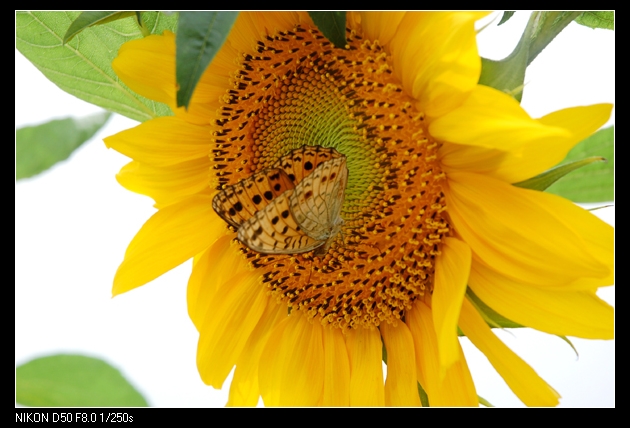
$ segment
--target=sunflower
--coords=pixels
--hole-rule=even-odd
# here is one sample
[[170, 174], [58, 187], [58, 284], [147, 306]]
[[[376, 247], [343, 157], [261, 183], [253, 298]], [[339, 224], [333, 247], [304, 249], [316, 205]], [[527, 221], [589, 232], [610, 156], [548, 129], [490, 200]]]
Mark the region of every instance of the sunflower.
[[[151, 120], [106, 139], [106, 145], [134, 159], [117, 176], [125, 188], [154, 198], [158, 211], [146, 222], [130, 244], [113, 282], [115, 296], [146, 283], [191, 258], [195, 258], [188, 286], [188, 312], [199, 333], [197, 364], [203, 382], [219, 389], [235, 366], [228, 405], [255, 405], [261, 395], [266, 405], [329, 406], [420, 405], [419, 384], [433, 406], [478, 406], [479, 400], [458, 339], [458, 327], [487, 357], [512, 390], [527, 405], [555, 406], [560, 396], [521, 359], [497, 338], [486, 321], [488, 307], [515, 323], [552, 334], [603, 339], [613, 338], [613, 309], [594, 294], [598, 287], [613, 284], [613, 229], [583, 209], [557, 196], [513, 186], [556, 165], [575, 144], [597, 130], [610, 116], [611, 105], [568, 108], [533, 120], [511, 96], [478, 84], [481, 63], [476, 46], [474, 24], [480, 13], [401, 13], [348, 13], [346, 50], [335, 48], [318, 30], [306, 13], [241, 13], [228, 39], [199, 82], [188, 110], [175, 107], [175, 36], [168, 32], [123, 44], [113, 66], [120, 78], [139, 94], [171, 106], [176, 115]], [[268, 168], [287, 153], [304, 146], [332, 147], [347, 158], [348, 180], [342, 211], [343, 229], [324, 254], [259, 254], [237, 241], [235, 232], [211, 208], [216, 192]], [[382, 361], [386, 354], [387, 374], [384, 380]]]

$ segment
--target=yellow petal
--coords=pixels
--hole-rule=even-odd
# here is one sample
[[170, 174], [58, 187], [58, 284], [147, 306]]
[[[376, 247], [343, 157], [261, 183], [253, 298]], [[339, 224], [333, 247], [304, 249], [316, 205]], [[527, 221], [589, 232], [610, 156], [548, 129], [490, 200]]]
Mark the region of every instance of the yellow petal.
[[304, 315], [298, 313], [290, 316], [276, 327], [269, 338], [260, 360], [259, 375], [260, 391], [266, 406], [316, 406], [320, 401], [323, 390], [325, 365], [324, 358], [322, 331], [323, 327], [317, 322], [309, 322]]
[[604, 103], [587, 106], [580, 106], [568, 108], [551, 113], [536, 120], [544, 125], [558, 127], [570, 130], [573, 138], [577, 143], [589, 136], [609, 119], [612, 111], [613, 105]]
[[613, 285], [614, 281], [614, 228], [585, 209], [579, 207], [563, 198], [543, 192], [529, 192], [529, 196], [534, 195], [534, 201], [540, 204], [568, 227], [582, 239], [591, 256], [596, 259], [608, 269], [608, 275], [601, 277], [580, 277], [572, 283], [572, 288], [587, 288], [594, 289], [601, 286]]
[[462, 301], [464, 297], [470, 271], [471, 259], [470, 247], [459, 239], [446, 237], [442, 244], [440, 256], [436, 259], [434, 291], [432, 297], [432, 311], [438, 342], [440, 359], [442, 368], [445, 369], [452, 365], [459, 357], [457, 333], [457, 324]]
[[237, 361], [236, 367], [230, 388], [229, 397], [227, 406], [256, 406], [259, 400], [260, 392], [259, 388], [258, 371], [260, 357], [270, 335], [274, 328], [283, 320], [287, 317], [287, 310], [285, 306], [272, 303], [271, 301], [267, 306], [256, 327], [252, 332], [246, 345]]
[[261, 38], [265, 35], [270, 35], [280, 31], [285, 31], [288, 29], [293, 29], [296, 24], [300, 24], [310, 26], [314, 26], [313, 22], [308, 13], [302, 12], [285, 11], [273, 13], [265, 12], [255, 12], [251, 13], [257, 21], [257, 27], [259, 30], [259, 37]]
[[128, 246], [125, 256], [115, 275], [112, 293], [118, 295], [145, 284], [177, 266], [204, 250], [225, 233], [225, 226], [216, 216], [211, 205], [211, 199], [206, 196], [194, 196], [160, 210], [151, 217], [142, 227]]
[[157, 204], [164, 206], [200, 192], [209, 188], [210, 176], [210, 162], [208, 157], [201, 158], [165, 167], [154, 167], [137, 161], [133, 161], [123, 167], [116, 177], [119, 183], [128, 190], [149, 196], [155, 200]]
[[363, 407], [368, 406], [382, 406], [385, 404], [384, 397], [384, 387], [382, 361], [382, 345], [380, 333], [377, 329], [370, 329], [358, 328], [347, 333], [346, 337], [346, 341], [350, 362], [351, 371], [350, 386], [350, 405]]
[[258, 322], [268, 303], [268, 297], [265, 288], [260, 286], [260, 274], [253, 272], [245, 272], [234, 276], [219, 287], [208, 304], [201, 327], [197, 355], [197, 366], [202, 379], [207, 384], [219, 389], [232, 369], [243, 350], [252, 331]]
[[612, 307], [597, 297], [593, 291], [567, 291], [547, 290], [525, 284], [499, 274], [491, 268], [480, 263], [473, 263], [470, 279], [470, 286], [476, 295], [485, 303], [500, 314], [513, 321], [551, 334], [566, 335], [594, 339], [612, 339], [614, 335], [614, 311]]
[[363, 12], [359, 14], [364, 37], [369, 40], [378, 40], [382, 46], [386, 46], [393, 38], [406, 12]]
[[[188, 108], [182, 107], [178, 108], [176, 102], [176, 92], [177, 88], [175, 70], [175, 35], [169, 31], [165, 31], [163, 35], [152, 35], [141, 39], [128, 42], [122, 45], [117, 56], [112, 63], [112, 67], [120, 79], [135, 92], [147, 98], [167, 104], [178, 117], [188, 122], [206, 126], [209, 122], [208, 118], [214, 116], [216, 109], [220, 106], [219, 97], [225, 94], [225, 87], [228, 77], [228, 73], [216, 73], [217, 69], [208, 69], [201, 77], [196, 87]], [[142, 103], [138, 103], [137, 108], [152, 116], [155, 113]]]
[[444, 141], [455, 143], [508, 151], [519, 151], [525, 145], [537, 139], [546, 138], [559, 138], [568, 136], [569, 132], [559, 127], [551, 126], [546, 126], [531, 118], [514, 98], [498, 90], [479, 84], [472, 93], [460, 107], [439, 118], [432, 122], [429, 129], [432, 136]]
[[206, 250], [195, 258], [191, 275], [189, 279], [187, 290], [187, 304], [190, 318], [199, 331], [207, 310], [217, 290], [234, 276], [234, 272], [242, 272], [248, 270], [247, 264], [238, 252], [233, 241], [235, 234], [221, 236]]
[[294, 28], [297, 24], [312, 25], [312, 21], [307, 12], [241, 12], [238, 17], [226, 42], [234, 52], [256, 54], [256, 41], [264, 40], [267, 35], [273, 35], [279, 31], [286, 31]]
[[541, 173], [555, 166], [564, 159], [569, 151], [578, 143], [599, 129], [609, 119], [612, 109], [612, 104], [596, 104], [596, 105], [567, 108], [535, 120], [540, 124], [549, 128], [563, 129], [569, 134], [560, 138], [553, 137], [541, 138], [534, 138], [525, 144], [519, 156], [510, 156], [504, 159], [497, 171], [495, 176], [511, 183], [525, 180]]
[[446, 141], [439, 149], [440, 164], [446, 173], [462, 171], [482, 174], [508, 182], [516, 182], [520, 180], [513, 180], [501, 173], [503, 164], [511, 162], [512, 158], [517, 159], [521, 159], [522, 153], [522, 148], [518, 147], [511, 147], [512, 152], [509, 151], [507, 145], [504, 146], [505, 150], [487, 148], [483, 147], [455, 144]]
[[346, 27], [351, 30], [358, 31], [360, 32], [362, 27], [361, 20], [361, 12], [353, 11], [347, 11], [346, 14]]
[[[501, 181], [477, 174], [459, 172], [449, 174], [447, 197], [448, 210], [456, 230], [470, 247], [475, 255], [499, 272], [518, 280], [544, 287], [577, 287], [576, 279], [587, 278], [596, 281], [606, 280], [612, 272], [612, 258], [605, 260], [612, 251], [612, 233], [596, 237], [588, 230], [579, 230], [573, 225], [581, 225], [598, 230], [606, 230], [602, 221], [593, 216], [587, 221], [583, 210], [570, 202], [553, 195], [515, 187]], [[608, 248], [608, 252], [603, 253], [601, 248]]]
[[388, 406], [421, 406], [418, 390], [415, 354], [413, 339], [409, 330], [405, 323], [399, 322], [396, 328], [386, 323], [381, 324], [380, 328], [387, 352], [387, 377], [385, 385], [385, 404]]
[[477, 85], [481, 69], [481, 62], [477, 49], [474, 22], [484, 14], [464, 12], [411, 12], [406, 14], [400, 23], [395, 38], [391, 39], [390, 48], [394, 62], [393, 71], [400, 80], [406, 92], [417, 100], [417, 107], [430, 118], [439, 117], [459, 106]]
[[336, 328], [324, 328], [323, 331], [324, 356], [325, 360], [325, 371], [322, 406], [350, 406], [350, 366], [348, 353], [342, 331]]
[[432, 136], [443, 141], [456, 144], [444, 144], [440, 151], [441, 159], [446, 171], [464, 170], [486, 174], [511, 183], [521, 181], [536, 175], [552, 167], [564, 159], [569, 150], [576, 144], [597, 130], [609, 118], [612, 106], [608, 104], [569, 108], [551, 114], [539, 119], [532, 119], [513, 98], [497, 90], [479, 85], [460, 107], [432, 122], [429, 129]]
[[558, 404], [559, 394], [552, 388], [526, 363], [497, 338], [469, 301], [464, 299], [461, 313], [459, 326], [472, 343], [485, 355], [513, 392], [528, 406], [554, 406]]
[[433, 318], [431, 310], [425, 303], [417, 301], [412, 309], [406, 313], [406, 322], [413, 337], [416, 360], [416, 367], [418, 379], [428, 396], [430, 407], [449, 406], [478, 406], [478, 399], [475, 387], [460, 345], [457, 342], [457, 360], [442, 374], [437, 339], [432, 318]]
[[[140, 39], [127, 42], [120, 47], [118, 55], [112, 62], [112, 68], [120, 79], [136, 93], [153, 100], [173, 106], [175, 102], [176, 87], [175, 82], [175, 35], [167, 30], [163, 36], [153, 35]], [[138, 108], [145, 110], [152, 115], [154, 114], [145, 106], [138, 102]]]
[[104, 139], [106, 146], [126, 155], [137, 161], [157, 167], [173, 166], [183, 162], [199, 159], [207, 159], [210, 154], [210, 133], [209, 128], [191, 124], [177, 117], [163, 117], [148, 121], [134, 128], [129, 129]]

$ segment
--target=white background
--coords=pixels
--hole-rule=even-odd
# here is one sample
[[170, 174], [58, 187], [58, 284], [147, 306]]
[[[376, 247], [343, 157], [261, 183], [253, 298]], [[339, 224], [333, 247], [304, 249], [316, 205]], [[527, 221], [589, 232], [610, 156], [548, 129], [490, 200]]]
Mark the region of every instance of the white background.
[[[75, 152], [71, 158], [34, 178], [16, 182], [16, 220], [15, 357], [17, 366], [36, 357], [58, 353], [78, 353], [102, 358], [119, 369], [145, 395], [151, 406], [172, 407], [223, 406], [227, 400], [228, 379], [223, 390], [215, 390], [201, 383], [195, 364], [198, 335], [186, 312], [186, 286], [191, 267], [189, 261], [147, 285], [112, 299], [111, 294], [112, 279], [128, 244], [140, 227], [155, 211], [149, 198], [126, 191], [115, 181], [115, 174], [129, 159], [105, 147], [101, 139], [135, 125], [134, 121], [115, 115], [93, 140]], [[528, 70], [523, 106], [535, 118], [561, 108], [604, 102], [614, 103], [614, 35], [612, 31], [588, 29], [572, 23], [536, 60]], [[615, 406], [615, 341], [572, 340], [579, 353], [579, 359], [567, 344], [556, 337], [526, 329], [497, 332], [510, 347], [528, 362], [562, 395], [561, 406]], [[66, 94], [49, 81], [16, 50], [16, 128], [68, 116], [81, 117], [101, 109]], [[462, 342], [479, 394], [497, 406], [523, 406], [485, 359], [464, 337]], [[511, 52], [529, 15], [519, 11], [512, 20], [500, 27], [494, 23], [479, 35], [480, 55], [498, 60]], [[610, 223], [614, 224], [614, 207], [594, 212]], [[614, 287], [599, 290], [602, 297], [614, 306]]]

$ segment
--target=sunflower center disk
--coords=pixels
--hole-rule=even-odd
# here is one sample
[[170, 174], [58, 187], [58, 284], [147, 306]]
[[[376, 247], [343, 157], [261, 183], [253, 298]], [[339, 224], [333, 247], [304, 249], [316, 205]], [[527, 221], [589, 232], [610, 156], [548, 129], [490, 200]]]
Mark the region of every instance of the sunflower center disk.
[[396, 323], [415, 300], [431, 293], [434, 279], [434, 257], [439, 254], [441, 240], [451, 229], [443, 212], [446, 208], [442, 188], [445, 177], [437, 160], [438, 145], [428, 134], [422, 117], [391, 72], [391, 60], [377, 42], [370, 42], [351, 32], [346, 33], [349, 49], [337, 49], [317, 30], [297, 26], [292, 31], [282, 32], [258, 42], [256, 55], [245, 54], [225, 96], [213, 140], [214, 173], [218, 190], [268, 167], [285, 154], [304, 145], [332, 147], [346, 156], [349, 174], [342, 214], [345, 221], [342, 231], [323, 257], [315, 257], [312, 252], [292, 255], [263, 255], [242, 246], [241, 251], [261, 273], [262, 281], [278, 301], [323, 323], [337, 328], [378, 327], [381, 322]]

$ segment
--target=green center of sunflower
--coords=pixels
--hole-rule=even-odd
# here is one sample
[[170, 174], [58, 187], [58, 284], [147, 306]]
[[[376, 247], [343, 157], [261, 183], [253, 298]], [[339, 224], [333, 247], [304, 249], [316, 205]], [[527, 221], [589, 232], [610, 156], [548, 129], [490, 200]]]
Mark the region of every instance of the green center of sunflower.
[[257, 43], [255, 53], [243, 54], [241, 65], [231, 79], [213, 138], [213, 169], [218, 190], [269, 167], [292, 150], [306, 145], [332, 147], [347, 157], [348, 179], [342, 213], [345, 222], [342, 232], [323, 257], [314, 257], [313, 252], [291, 255], [260, 254], [242, 245], [241, 252], [261, 274], [262, 282], [280, 302], [321, 322], [338, 328], [377, 327], [381, 322], [396, 323], [418, 298], [422, 298], [433, 289], [434, 257], [439, 254], [441, 239], [451, 231], [443, 212], [446, 208], [442, 188], [445, 176], [437, 160], [438, 145], [428, 134], [422, 117], [391, 72], [391, 60], [377, 42], [367, 41], [349, 30], [347, 50], [334, 48], [318, 30], [297, 26], [291, 31], [281, 32]]

